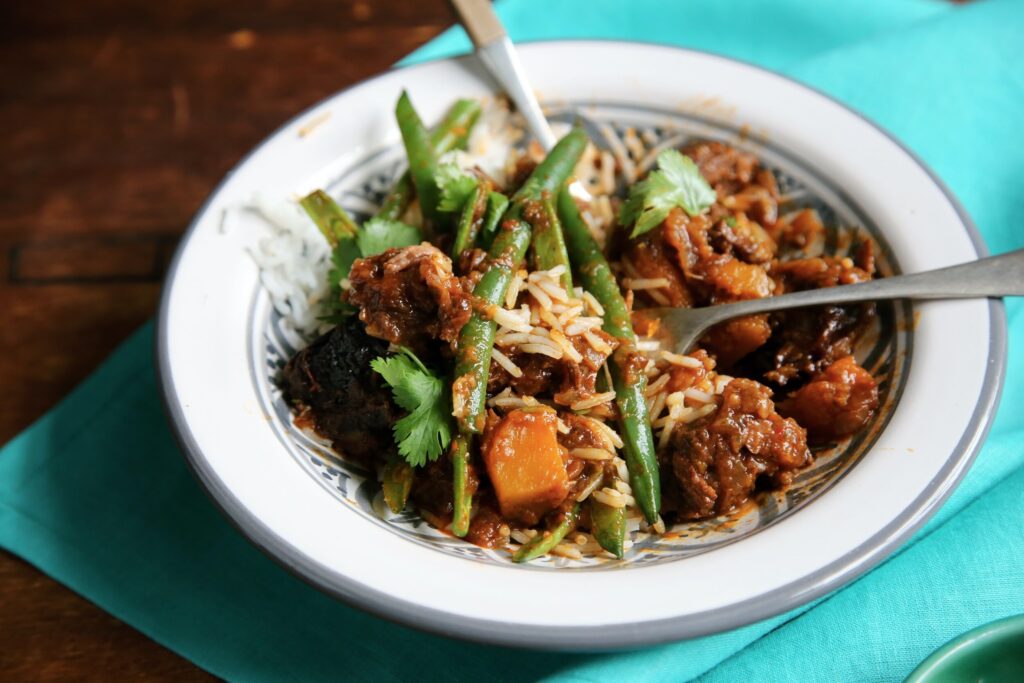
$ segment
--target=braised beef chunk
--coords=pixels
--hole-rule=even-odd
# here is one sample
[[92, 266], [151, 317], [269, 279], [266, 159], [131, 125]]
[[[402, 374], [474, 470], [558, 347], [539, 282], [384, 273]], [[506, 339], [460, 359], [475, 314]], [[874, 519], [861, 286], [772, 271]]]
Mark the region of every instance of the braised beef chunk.
[[777, 415], [769, 388], [751, 380], [734, 378], [725, 388], [718, 409], [710, 415], [687, 426], [677, 427], [672, 435], [665, 460], [669, 460], [679, 486], [678, 496], [674, 503], [678, 518], [690, 519], [722, 514], [731, 511], [746, 501], [762, 478], [776, 485], [787, 484], [792, 471], [808, 464], [811, 460], [804, 429], [794, 420]]
[[471, 314], [470, 296], [452, 271], [452, 263], [448, 256], [428, 243], [399, 249], [389, 249], [380, 255], [354, 261], [349, 277], [350, 285], [348, 300], [360, 309], [359, 318], [365, 323], [367, 332], [373, 336], [429, 354], [432, 340], [453, 341]]
[[877, 384], [871, 374], [859, 366], [853, 356], [847, 356], [831, 364], [807, 384], [778, 405], [779, 413], [796, 420], [807, 429], [810, 442], [817, 444], [837, 440], [851, 435], [864, 427], [877, 410], [879, 403]]
[[[875, 315], [875, 304], [830, 305], [780, 312], [771, 315], [773, 333], [768, 342], [742, 364], [741, 373], [759, 377], [774, 388], [792, 390], [801, 386], [813, 376], [837, 360], [853, 353], [857, 342]], [[856, 264], [850, 258], [818, 257], [776, 263], [771, 272], [782, 290], [788, 292], [850, 284], [871, 280], [872, 273]]]
[[370, 364], [373, 359], [387, 354], [388, 343], [365, 334], [362, 323], [354, 316], [319, 338], [291, 359], [282, 372], [281, 380], [285, 394], [291, 402], [305, 406], [318, 432], [332, 441], [335, 448], [345, 455], [367, 463], [381, 458], [395, 447], [390, 427], [401, 414], [391, 400], [389, 391], [378, 374], [373, 371]]
[[694, 298], [684, 279], [684, 271], [679, 268], [676, 254], [666, 242], [664, 230], [656, 229], [628, 243], [624, 261], [627, 276], [646, 279], [665, 279], [669, 284], [656, 290], [641, 290], [637, 293], [654, 305], [663, 305], [677, 307], [690, 307], [695, 305]]
[[740, 212], [766, 227], [770, 227], [777, 221], [778, 213], [779, 193], [775, 177], [770, 170], [761, 168], [756, 156], [748, 152], [744, 152], [724, 143], [715, 141], [700, 141], [689, 144], [682, 149], [682, 153], [692, 158], [709, 184], [716, 190], [719, 202], [711, 207], [711, 219], [716, 221], [732, 212]]

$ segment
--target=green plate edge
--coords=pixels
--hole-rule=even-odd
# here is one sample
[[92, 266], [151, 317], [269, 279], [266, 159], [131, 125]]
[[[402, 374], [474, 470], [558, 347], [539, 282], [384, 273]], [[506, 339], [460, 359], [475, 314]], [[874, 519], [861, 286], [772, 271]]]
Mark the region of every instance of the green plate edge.
[[906, 679], [906, 683], [935, 683], [983, 680], [987, 683], [1000, 683], [1004, 681], [1024, 681], [1024, 613], [983, 624], [951, 640], [927, 657]]

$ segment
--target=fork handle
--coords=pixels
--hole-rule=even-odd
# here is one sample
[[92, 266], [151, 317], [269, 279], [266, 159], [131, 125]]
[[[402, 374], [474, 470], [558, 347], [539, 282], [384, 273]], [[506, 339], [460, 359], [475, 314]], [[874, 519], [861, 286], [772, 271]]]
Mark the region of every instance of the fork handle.
[[953, 266], [919, 273], [884, 278], [861, 283], [805, 291], [721, 305], [707, 309], [709, 313], [714, 309], [716, 316], [708, 316], [708, 326], [740, 316], [823, 304], [850, 303], [889, 299], [934, 299], [1024, 296], [1024, 249]]
[[521, 63], [504, 28], [494, 10], [490, 0], [450, 0], [485, 67], [508, 94], [525, 119], [528, 126], [545, 150], [549, 150], [556, 144], [556, 138], [533, 92], [529, 89]]

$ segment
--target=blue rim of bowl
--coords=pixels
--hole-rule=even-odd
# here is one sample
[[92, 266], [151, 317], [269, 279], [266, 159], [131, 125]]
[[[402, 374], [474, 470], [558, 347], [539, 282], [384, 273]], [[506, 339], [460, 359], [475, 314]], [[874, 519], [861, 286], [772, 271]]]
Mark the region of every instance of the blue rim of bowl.
[[[322, 100], [288, 120], [251, 150], [229, 171], [197, 211], [176, 250], [164, 282], [157, 322], [155, 349], [162, 401], [174, 434], [189, 467], [214, 503], [235, 527], [269, 557], [303, 581], [336, 598], [389, 621], [439, 635], [490, 644], [551, 650], [627, 649], [704, 636], [742, 627], [792, 610], [849, 583], [882, 562], [930, 518], [952, 493], [969, 469], [989, 432], [1003, 387], [1007, 355], [1007, 323], [1002, 300], [989, 301], [991, 333], [988, 366], [978, 402], [967, 428], [947, 461], [923, 492], [896, 518], [862, 544], [831, 563], [794, 582], [745, 601], [695, 614], [626, 624], [579, 626], [518, 625], [496, 620], [455, 615], [393, 597], [318, 564], [268, 527], [235, 497], [208, 464], [190, 429], [174, 388], [168, 346], [168, 320], [170, 295], [181, 258], [200, 220], [232, 174], [284, 130], [289, 129], [325, 102], [395, 71], [412, 72], [442, 62], [470, 62], [473, 54], [432, 60], [394, 68], [358, 82]], [[666, 44], [608, 39], [529, 40], [522, 45], [592, 44], [628, 48], [660, 48], [722, 60], [785, 81], [829, 101], [868, 124], [897, 146], [929, 176], [954, 208], [980, 259], [989, 253], [980, 232], [954, 194], [918, 156], [884, 128], [824, 92], [764, 67], [723, 55]]]

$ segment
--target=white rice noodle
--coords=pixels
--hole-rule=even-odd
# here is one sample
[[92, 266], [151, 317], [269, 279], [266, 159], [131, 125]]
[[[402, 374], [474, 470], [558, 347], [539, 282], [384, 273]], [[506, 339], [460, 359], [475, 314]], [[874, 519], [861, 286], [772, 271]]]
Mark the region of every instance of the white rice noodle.
[[714, 394], [699, 390], [692, 387], [685, 390], [684, 393], [685, 397], [700, 403], [705, 404], [714, 402], [715, 398]]
[[689, 368], [699, 368], [703, 366], [703, 363], [698, 359], [690, 356], [674, 353], [666, 350], [662, 350], [659, 355], [663, 359], [671, 364]]
[[717, 404], [711, 403], [698, 408], [689, 409], [681, 416], [679, 421], [685, 424], [695, 421], [709, 415], [717, 410]]
[[636, 181], [636, 168], [620, 138], [612, 127], [606, 124], [601, 126], [600, 130], [608, 144], [614, 157], [620, 168], [622, 177], [626, 184], [631, 185]]
[[599, 502], [613, 508], [624, 508], [631, 504], [635, 503], [632, 496], [623, 494], [613, 488], [605, 487], [593, 492], [592, 497]]
[[507, 388], [500, 393], [496, 395], [487, 401], [488, 406], [506, 409], [513, 409], [525, 407], [533, 407], [539, 405], [539, 402], [534, 398], [530, 396], [518, 396], [513, 394], [510, 388]]
[[645, 352], [652, 352], [660, 350], [660, 342], [656, 340], [641, 340], [636, 343], [637, 350]]
[[583, 291], [582, 296], [583, 301], [588, 305], [593, 313], [598, 316], [604, 316], [605, 310], [598, 300], [588, 291]]
[[560, 359], [563, 355], [560, 349], [548, 344], [528, 343], [520, 346], [519, 348], [526, 353], [533, 353], [547, 356], [556, 359]]
[[583, 556], [580, 550], [576, 545], [562, 542], [564, 543], [560, 543], [550, 550], [550, 554], [576, 560], [581, 560]]
[[604, 449], [596, 448], [574, 448], [568, 453], [573, 457], [583, 460], [598, 461], [607, 461], [611, 460], [615, 457], [614, 453]]
[[523, 376], [523, 372], [516, 364], [497, 348], [492, 348], [492, 358], [514, 378], [519, 378]]
[[624, 286], [635, 291], [644, 290], [651, 290], [669, 287], [672, 283], [666, 278], [627, 278], [623, 283]]
[[550, 280], [544, 279], [537, 279], [536, 284], [554, 301], [565, 303], [569, 302], [570, 298], [568, 294], [563, 287], [559, 284]]
[[664, 409], [667, 395], [665, 392], [660, 392], [655, 396], [654, 396], [648, 409], [649, 411], [649, 420], [653, 423], [658, 419]]
[[670, 299], [663, 293], [655, 289], [647, 289], [649, 290], [644, 290], [647, 296], [656, 303], [661, 306], [669, 306], [671, 303]]
[[621, 438], [610, 426], [603, 422], [594, 418], [587, 416], [579, 416], [585, 420], [592, 426], [594, 430], [600, 433], [605, 441], [607, 447], [611, 450], [624, 447], [624, 443]]
[[613, 464], [616, 468], [616, 472], [619, 478], [626, 481], [629, 477], [628, 472], [628, 468], [626, 464], [625, 460], [620, 457], [616, 457], [613, 461]]
[[289, 337], [289, 341], [300, 347], [327, 327], [319, 318], [323, 316], [323, 303], [329, 292], [327, 273], [331, 266], [330, 260], [331, 250], [325, 239], [297, 202], [283, 198], [276, 198], [260, 193], [255, 195], [245, 207], [264, 219], [266, 227], [249, 248], [249, 252], [259, 269], [261, 282], [274, 308], [282, 318], [282, 328]]
[[544, 309], [540, 309], [538, 312], [539, 319], [548, 325], [553, 330], [561, 330], [561, 326], [558, 320], [550, 310]]
[[590, 346], [600, 353], [607, 355], [609, 355], [613, 352], [613, 348], [590, 330], [588, 330], [583, 332], [583, 336]]
[[511, 309], [515, 306], [520, 291], [525, 281], [526, 275], [526, 271], [522, 270], [518, 270], [515, 274], [507, 290], [504, 303], [506, 308]]
[[668, 373], [659, 375], [658, 379], [650, 383], [646, 389], [645, 396], [650, 397], [658, 393], [667, 385], [671, 378], [671, 377]]
[[591, 494], [601, 486], [604, 480], [603, 477], [598, 477], [593, 479], [577, 494], [576, 501], [578, 502], [582, 502], [588, 498]]
[[574, 402], [569, 407], [575, 411], [583, 411], [588, 410], [609, 402], [615, 398], [615, 391], [600, 393], [596, 394], [589, 398]]
[[501, 326], [513, 331], [526, 333], [530, 332], [532, 328], [528, 321], [529, 315], [522, 311], [510, 310], [495, 306], [490, 308], [487, 312], [492, 320]]
[[599, 328], [601, 324], [599, 319], [591, 318], [577, 318], [573, 320], [569, 324], [560, 317], [559, 320], [563, 325], [566, 334], [572, 336], [580, 335], [588, 331]]
[[554, 329], [550, 331], [550, 337], [562, 350], [565, 355], [574, 363], [581, 363], [583, 359], [582, 355], [575, 348], [565, 335], [560, 330]]
[[533, 297], [541, 307], [543, 309], [550, 309], [552, 306], [552, 300], [550, 296], [534, 282], [529, 282], [527, 285], [527, 290]]

